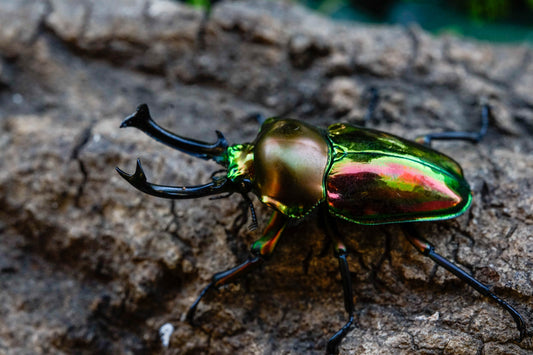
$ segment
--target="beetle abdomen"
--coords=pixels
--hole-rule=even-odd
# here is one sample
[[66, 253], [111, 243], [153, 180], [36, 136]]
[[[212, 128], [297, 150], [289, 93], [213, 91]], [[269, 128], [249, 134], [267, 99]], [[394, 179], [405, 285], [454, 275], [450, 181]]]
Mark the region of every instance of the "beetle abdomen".
[[329, 127], [329, 134], [335, 155], [325, 181], [327, 202], [333, 214], [356, 223], [367, 224], [378, 224], [424, 220], [437, 220], [451, 218], [463, 213], [469, 207], [471, 200], [470, 188], [463, 177], [461, 167], [450, 158], [434, 150], [395, 136], [372, 130], [364, 129], [341, 124], [337, 124]]

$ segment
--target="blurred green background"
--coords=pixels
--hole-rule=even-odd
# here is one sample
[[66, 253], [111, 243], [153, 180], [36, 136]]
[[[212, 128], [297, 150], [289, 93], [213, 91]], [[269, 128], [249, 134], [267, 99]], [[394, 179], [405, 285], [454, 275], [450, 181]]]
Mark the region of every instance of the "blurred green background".
[[416, 23], [426, 30], [436, 34], [449, 33], [490, 41], [501, 42], [526, 42], [533, 45], [533, 0], [389, 0], [378, 1], [366, 0], [302, 0], [301, 2], [307, 6], [336, 19], [349, 20], [374, 23], [399, 24], [405, 24]]
[[[435, 34], [450, 33], [492, 42], [523, 43], [533, 46], [533, 0], [380, 0], [291, 0], [300, 3], [314, 10], [338, 20], [372, 23], [395, 24], [406, 25], [416, 23], [426, 30]], [[223, 0], [184, 0], [191, 4], [205, 7], [210, 1], [212, 4]]]

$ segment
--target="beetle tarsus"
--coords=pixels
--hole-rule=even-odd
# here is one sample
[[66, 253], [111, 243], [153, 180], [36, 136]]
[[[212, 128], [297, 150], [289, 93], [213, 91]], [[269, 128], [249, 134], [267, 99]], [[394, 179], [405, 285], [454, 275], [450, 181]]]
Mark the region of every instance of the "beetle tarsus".
[[491, 291], [489, 287], [479, 281], [462, 269], [447, 259], [435, 252], [434, 247], [427, 241], [423, 237], [419, 236], [415, 228], [411, 225], [404, 225], [404, 229], [406, 230], [406, 237], [411, 244], [423, 255], [428, 257], [438, 265], [444, 268], [466, 283], [481, 294], [490, 298], [497, 302], [500, 306], [510, 314], [515, 322], [520, 335], [519, 340], [520, 341], [527, 335], [527, 329], [525, 323], [520, 313], [504, 300], [500, 298]]
[[339, 354], [338, 345], [339, 347], [340, 343], [346, 335], [353, 324], [354, 322], [354, 315], [352, 314], [349, 318], [348, 322], [333, 336], [329, 339], [326, 350], [326, 354], [329, 355], [335, 355]]
[[490, 107], [488, 104], [484, 103], [481, 108], [481, 125], [480, 129], [476, 132], [470, 132], [454, 131], [444, 132], [430, 133], [416, 138], [415, 141], [424, 145], [430, 147], [433, 140], [463, 140], [468, 141], [472, 143], [477, 143], [481, 141], [488, 131], [490, 111]]
[[196, 311], [198, 305], [202, 298], [206, 295], [209, 290], [211, 290], [214, 285], [214, 282], [212, 282], [206, 286], [195, 301], [191, 306], [188, 311], [186, 315], [186, 319], [189, 324], [194, 325], [194, 315]]
[[334, 251], [339, 263], [339, 268], [343, 288], [344, 306], [349, 318], [346, 324], [329, 339], [327, 346], [327, 354], [338, 354], [338, 346], [349, 330], [354, 323], [354, 318], [355, 308], [353, 300], [353, 294], [352, 283], [349, 270], [349, 266], [346, 258], [348, 253], [344, 243], [338, 239], [339, 233], [335, 223], [331, 219], [330, 215], [326, 211], [322, 210], [322, 226], [327, 234], [335, 243]]
[[215, 274], [212, 278], [212, 280], [202, 291], [191, 307], [189, 309], [186, 316], [186, 320], [191, 324], [193, 324], [193, 320], [197, 307], [200, 302], [204, 297], [211, 289], [220, 287], [233, 281], [239, 276], [249, 271], [263, 262], [263, 258], [259, 256], [250, 256], [246, 261], [228, 270]]

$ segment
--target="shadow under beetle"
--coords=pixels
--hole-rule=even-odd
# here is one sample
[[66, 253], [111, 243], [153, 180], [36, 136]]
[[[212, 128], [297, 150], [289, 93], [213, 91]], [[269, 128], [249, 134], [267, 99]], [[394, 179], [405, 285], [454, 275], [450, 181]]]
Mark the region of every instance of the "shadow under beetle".
[[[135, 174], [130, 175], [117, 168], [118, 173], [136, 188], [150, 195], [173, 199], [188, 199], [224, 193], [241, 193], [250, 206], [254, 226], [256, 222], [254, 209], [248, 193], [253, 192], [261, 202], [275, 210], [260, 239], [252, 245], [249, 258], [241, 264], [215, 275], [188, 311], [187, 318], [191, 323], [199, 301], [211, 290], [226, 284], [259, 265], [271, 255], [289, 220], [304, 218], [316, 209], [319, 213], [324, 231], [333, 242], [335, 255], [338, 260], [344, 295], [344, 306], [348, 316], [347, 323], [331, 337], [327, 345], [327, 354], [337, 354], [339, 344], [354, 322], [354, 307], [351, 282], [347, 260], [347, 250], [333, 220], [336, 216], [354, 223], [370, 225], [449, 219], [462, 214], [469, 208], [472, 200], [471, 190], [458, 163], [449, 157], [430, 148], [433, 139], [479, 141], [487, 131], [489, 108], [485, 105], [482, 109], [482, 129], [478, 132], [445, 132], [426, 135], [417, 140], [420, 144], [380, 131], [340, 123], [334, 124], [323, 130], [298, 120], [270, 118], [263, 121], [259, 134], [253, 143], [229, 145], [223, 135], [217, 130], [218, 141], [211, 144], [181, 137], [158, 126], [151, 118], [147, 105], [143, 104], [138, 107], [136, 112], [122, 122], [121, 127], [136, 127], [153, 138], [173, 148], [202, 159], [212, 159], [225, 168], [226, 176], [214, 174], [210, 183], [197, 186], [166, 186], [149, 183], [138, 159]], [[418, 251], [449, 271], [479, 292], [495, 301], [512, 316], [520, 333], [520, 341], [526, 334], [526, 326], [521, 316], [513, 307], [490, 291], [488, 287], [448, 260], [435, 252], [434, 247], [417, 233], [413, 225], [406, 224], [406, 237]]]

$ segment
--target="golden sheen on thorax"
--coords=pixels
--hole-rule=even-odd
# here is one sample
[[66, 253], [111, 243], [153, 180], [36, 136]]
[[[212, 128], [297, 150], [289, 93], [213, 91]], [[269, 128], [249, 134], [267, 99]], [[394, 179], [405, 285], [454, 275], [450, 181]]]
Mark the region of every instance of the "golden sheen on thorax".
[[323, 187], [324, 174], [328, 163], [329, 144], [321, 131], [300, 121], [289, 119], [279, 120], [269, 119], [263, 125], [260, 133], [255, 142], [254, 155], [255, 185], [258, 190], [261, 201], [268, 205], [277, 209], [287, 215], [295, 217], [303, 216], [312, 210], [319, 202], [323, 201], [325, 194]]

